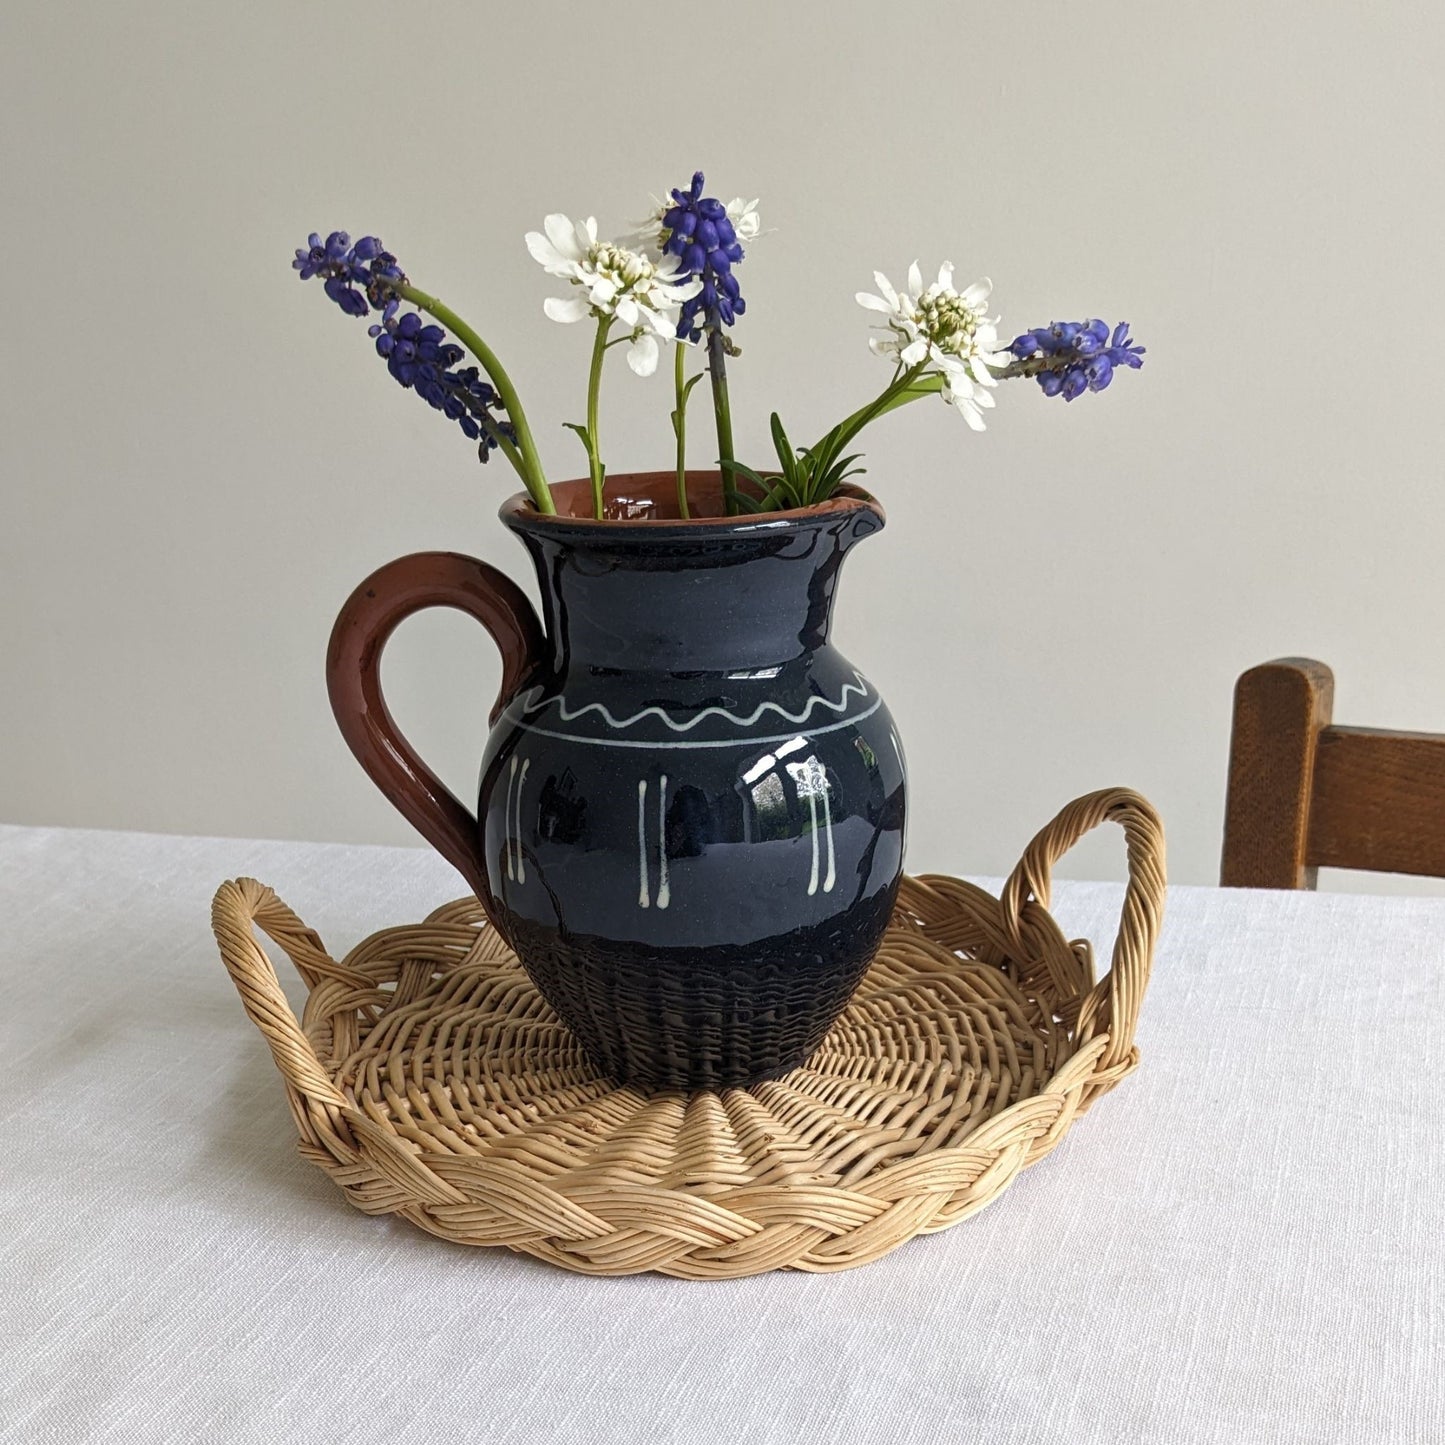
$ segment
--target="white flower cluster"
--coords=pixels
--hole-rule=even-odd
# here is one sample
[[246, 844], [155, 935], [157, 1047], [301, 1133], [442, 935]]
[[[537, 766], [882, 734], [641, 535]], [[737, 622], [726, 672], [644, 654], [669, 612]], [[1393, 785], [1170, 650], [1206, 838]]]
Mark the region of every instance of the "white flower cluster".
[[922, 364], [943, 377], [942, 395], [975, 431], [986, 429], [981, 410], [995, 405], [991, 390], [998, 384], [988, 367], [1005, 367], [1013, 358], [1000, 347], [995, 322], [984, 313], [992, 284], [985, 278], [960, 292], [954, 289], [952, 264], [941, 265], [936, 282], [925, 287], [916, 261], [909, 269], [907, 290], [897, 292], [882, 273], [874, 272], [880, 295], [858, 292], [859, 305], [883, 314], [885, 335], [870, 340], [872, 350], [908, 370]]
[[757, 209], [759, 202], [758, 197], [748, 201], [741, 198], [735, 198], [726, 205], [727, 216], [733, 226], [737, 241], [748, 242], [756, 238], [761, 232], [761, 220]]
[[702, 289], [698, 278], [679, 278], [680, 259], [674, 256], [652, 258], [611, 242], [599, 241], [595, 217], [575, 223], [562, 214], [551, 214], [544, 219], [544, 233], [528, 232], [525, 239], [530, 253], [551, 275], [567, 280], [585, 294], [545, 300], [544, 311], [557, 322], [573, 323], [589, 315], [600, 318], [614, 317], [632, 334], [627, 360], [634, 373], [645, 376], [654, 373], [659, 361], [659, 339], [675, 338], [679, 306]]

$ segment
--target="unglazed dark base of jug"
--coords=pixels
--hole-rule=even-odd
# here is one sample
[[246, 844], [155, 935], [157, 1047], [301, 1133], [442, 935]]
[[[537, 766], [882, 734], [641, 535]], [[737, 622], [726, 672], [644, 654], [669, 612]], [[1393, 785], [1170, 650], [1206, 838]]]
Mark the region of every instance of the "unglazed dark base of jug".
[[618, 1082], [646, 1090], [718, 1090], [752, 1085], [787, 1074], [807, 1061], [846, 1006], [872, 960], [891, 915], [897, 884], [836, 920], [782, 934], [758, 944], [662, 950], [589, 936], [573, 936], [510, 914], [500, 919], [529, 977], [567, 1025], [595, 1067]]

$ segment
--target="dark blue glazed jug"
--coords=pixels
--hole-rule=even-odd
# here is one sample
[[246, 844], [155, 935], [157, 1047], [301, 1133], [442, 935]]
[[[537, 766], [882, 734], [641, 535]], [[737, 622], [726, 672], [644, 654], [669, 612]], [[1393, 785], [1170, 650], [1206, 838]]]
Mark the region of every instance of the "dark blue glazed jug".
[[[510, 579], [480, 561], [449, 553], [416, 554], [379, 569], [355, 591], [336, 622], [327, 668], [332, 702], [345, 739], [370, 775], [408, 818], [462, 873], [538, 988], [603, 1072], [641, 1088], [719, 1089], [772, 1079], [805, 1062], [843, 1008], [873, 957], [892, 909], [902, 868], [906, 775], [900, 743], [882, 698], [830, 641], [831, 612], [842, 562], [854, 543], [884, 525], [877, 502], [857, 491], [808, 510], [735, 518], [696, 514], [720, 511], [717, 474], [688, 474], [692, 520], [678, 517], [672, 472], [608, 478], [610, 521], [595, 521], [586, 480], [553, 487], [557, 516], [540, 515], [521, 493], [500, 514], [529, 550], [540, 582], [542, 620]], [[461, 607], [486, 625], [503, 653], [503, 682], [483, 760], [476, 817], [445, 788], [401, 736], [385, 707], [377, 677], [381, 648], [400, 619], [433, 604]]]

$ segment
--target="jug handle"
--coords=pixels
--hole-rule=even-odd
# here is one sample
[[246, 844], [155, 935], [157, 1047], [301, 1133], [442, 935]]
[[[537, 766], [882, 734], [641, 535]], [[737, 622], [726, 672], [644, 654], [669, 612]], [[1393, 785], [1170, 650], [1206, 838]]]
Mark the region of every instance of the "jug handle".
[[406, 818], [465, 878], [490, 916], [494, 910], [487, 875], [482, 834], [477, 818], [447, 787], [402, 735], [385, 702], [380, 681], [381, 654], [394, 629], [406, 618], [430, 607], [447, 606], [463, 611], [481, 623], [497, 645], [502, 659], [502, 681], [489, 721], [493, 723], [545, 657], [545, 633], [526, 595], [507, 575], [482, 561], [462, 554], [437, 551], [407, 555], [378, 568], [355, 589], [337, 616], [328, 647], [326, 674], [331, 705], [343, 738], [370, 778]]

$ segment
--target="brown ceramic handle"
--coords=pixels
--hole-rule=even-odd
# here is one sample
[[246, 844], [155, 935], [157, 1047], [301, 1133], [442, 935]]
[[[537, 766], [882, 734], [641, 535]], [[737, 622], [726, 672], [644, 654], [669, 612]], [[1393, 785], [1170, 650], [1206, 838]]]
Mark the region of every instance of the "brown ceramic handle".
[[498, 646], [502, 660], [502, 685], [489, 719], [494, 721], [544, 655], [544, 631], [523, 591], [503, 573], [476, 558], [449, 552], [426, 552], [403, 557], [381, 567], [358, 586], [341, 609], [332, 632], [327, 656], [327, 683], [333, 711], [345, 741], [370, 777], [406, 818], [463, 875], [490, 913], [491, 905], [479, 822], [404, 739], [383, 699], [379, 671], [383, 647], [398, 624], [416, 612], [435, 606], [455, 607], [480, 621]]

